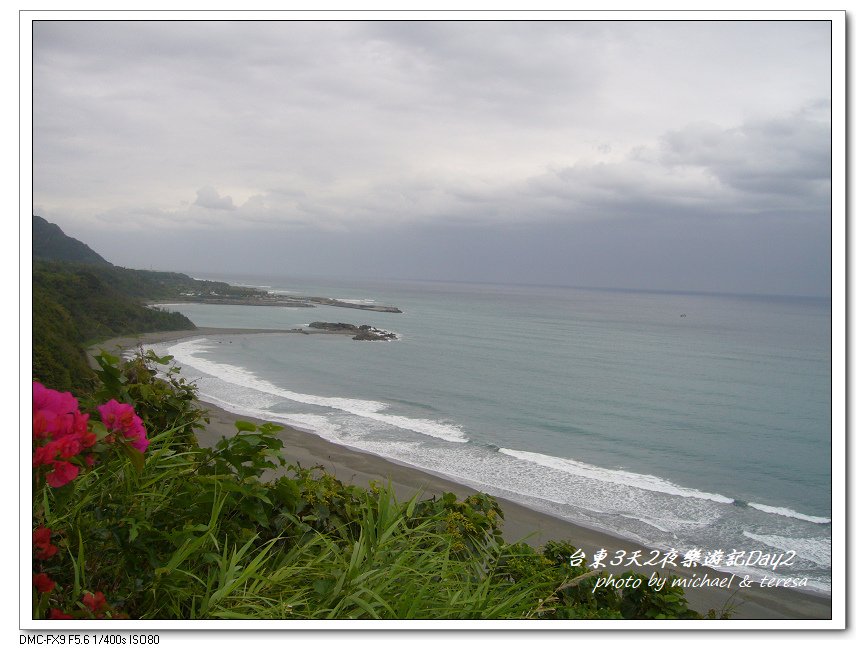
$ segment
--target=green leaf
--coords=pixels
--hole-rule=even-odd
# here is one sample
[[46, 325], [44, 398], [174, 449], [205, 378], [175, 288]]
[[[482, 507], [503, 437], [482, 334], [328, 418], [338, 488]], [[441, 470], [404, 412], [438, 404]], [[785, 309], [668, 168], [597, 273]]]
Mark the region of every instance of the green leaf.
[[301, 497], [301, 492], [297, 483], [286, 477], [282, 477], [275, 483], [275, 491], [277, 496], [282, 504], [290, 509], [295, 507]]
[[253, 424], [246, 421], [239, 420], [234, 423], [238, 431], [249, 431], [251, 432], [256, 431], [257, 427]]
[[[117, 365], [120, 361], [120, 357], [111, 354], [104, 350], [101, 350], [100, 354], [96, 355], [96, 359], [103, 365]], [[102, 363], [104, 359], [105, 364]]]
[[334, 584], [334, 580], [322, 579], [313, 582], [313, 589], [320, 595], [324, 595], [328, 593], [332, 588]]
[[173, 355], [166, 355], [161, 357], [157, 356], [153, 350], [148, 350], [147, 353], [146, 358], [157, 363], [161, 365], [168, 365], [173, 358]]
[[144, 468], [145, 462], [144, 454], [136, 449], [126, 444], [123, 448], [125, 455], [128, 457], [136, 471], [136, 473], [140, 475]]

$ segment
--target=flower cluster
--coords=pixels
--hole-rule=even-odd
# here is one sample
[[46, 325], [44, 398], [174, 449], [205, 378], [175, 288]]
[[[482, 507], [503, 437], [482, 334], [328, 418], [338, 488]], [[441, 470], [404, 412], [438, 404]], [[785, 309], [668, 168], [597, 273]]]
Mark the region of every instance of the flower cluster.
[[[141, 419], [130, 405], [112, 400], [98, 408], [103, 426], [90, 423], [89, 415], [80, 413], [78, 401], [68, 392], [61, 393], [47, 388], [38, 382], [33, 382], [33, 468], [48, 468], [45, 480], [50, 487], [59, 488], [69, 483], [79, 476], [82, 467], [92, 466], [95, 462], [94, 451], [99, 449], [96, 442], [111, 443], [119, 436], [128, 441], [132, 447], [143, 453], [150, 444]], [[57, 572], [50, 565], [56, 561], [58, 549], [50, 540], [56, 532], [40, 524], [32, 533], [34, 566], [33, 579], [34, 595], [40, 609], [50, 601], [56, 601], [64, 591], [48, 574]], [[52, 607], [47, 614], [52, 619], [124, 617], [122, 613], [112, 612], [102, 591], [86, 593], [71, 614]]]
[[[46, 560], [56, 554], [58, 549], [50, 542], [52, 531], [48, 528], [40, 525], [33, 533], [34, 558], [38, 560]], [[41, 594], [46, 594], [51, 592], [55, 588], [56, 584], [45, 572], [34, 573], [33, 576], [33, 585], [37, 592]]]
[[[84, 593], [77, 610], [72, 615], [57, 608], [51, 608], [47, 616], [52, 619], [95, 618], [102, 619], [109, 615], [113, 618], [123, 618], [124, 614], [111, 611], [104, 594], [100, 591]], [[33, 533], [34, 559], [41, 561], [47, 560], [57, 554], [58, 548], [51, 543], [52, 530], [40, 525]], [[51, 594], [58, 585], [45, 571], [34, 572], [32, 582], [37, 595], [44, 595]]]
[[111, 618], [127, 618], [124, 614], [111, 612], [105, 597], [101, 590], [94, 593], [86, 593], [80, 601], [85, 606], [80, 611], [73, 615], [56, 608], [51, 608], [48, 618], [58, 620], [70, 620], [76, 618], [94, 618], [101, 619], [105, 618], [106, 614], [112, 614]]
[[[69, 392], [63, 393], [46, 388], [38, 382], [33, 382], [33, 439], [35, 447], [33, 458], [33, 467], [51, 467], [45, 478], [50, 487], [59, 488], [78, 477], [81, 464], [89, 466], [94, 462], [93, 456], [86, 452], [77, 464], [74, 460], [96, 444], [97, 436], [89, 427], [89, 415], [80, 413], [78, 402]], [[142, 452], [146, 451], [149, 441], [141, 419], [131, 405], [119, 403], [113, 399], [98, 408], [102, 421], [112, 437], [105, 440], [110, 442], [115, 434], [121, 435], [130, 442], [131, 446]]]
[[62, 393], [46, 388], [38, 382], [33, 382], [33, 440], [37, 446], [33, 455], [33, 467], [50, 466], [51, 470], [46, 477], [48, 484], [55, 488], [63, 486], [77, 477], [80, 470], [79, 466], [69, 461], [97, 443], [97, 436], [88, 429], [89, 416], [80, 412], [77, 400], [69, 393]]
[[50, 543], [52, 531], [44, 526], [36, 529], [33, 533], [33, 543], [35, 551], [35, 557], [41, 560], [45, 560], [53, 556], [59, 550], [56, 546]]
[[57, 584], [44, 573], [33, 574], [33, 584], [37, 591], [41, 593], [48, 593], [52, 591]]
[[98, 408], [101, 418], [106, 427], [110, 431], [122, 434], [131, 442], [132, 446], [140, 451], [145, 452], [149, 444], [141, 418], [135, 414], [133, 407], [128, 404], [122, 404], [113, 399]]

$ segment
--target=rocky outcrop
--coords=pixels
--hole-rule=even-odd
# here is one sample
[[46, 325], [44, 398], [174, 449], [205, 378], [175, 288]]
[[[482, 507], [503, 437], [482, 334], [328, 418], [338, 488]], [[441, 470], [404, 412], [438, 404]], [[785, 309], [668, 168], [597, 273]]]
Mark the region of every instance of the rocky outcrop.
[[313, 322], [309, 324], [310, 328], [348, 335], [352, 335], [353, 340], [366, 341], [380, 341], [393, 340], [397, 338], [394, 333], [378, 329], [368, 325], [357, 325], [345, 323]]

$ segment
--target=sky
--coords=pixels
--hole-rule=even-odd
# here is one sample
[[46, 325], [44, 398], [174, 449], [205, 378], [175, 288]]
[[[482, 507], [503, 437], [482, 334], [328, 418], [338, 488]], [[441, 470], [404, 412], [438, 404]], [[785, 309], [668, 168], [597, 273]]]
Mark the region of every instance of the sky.
[[120, 266], [229, 276], [233, 273], [389, 279], [423, 279], [742, 293], [829, 295], [831, 274], [830, 23], [823, 21], [655, 21], [539, 21], [123, 22], [39, 21], [33, 27], [33, 210]]

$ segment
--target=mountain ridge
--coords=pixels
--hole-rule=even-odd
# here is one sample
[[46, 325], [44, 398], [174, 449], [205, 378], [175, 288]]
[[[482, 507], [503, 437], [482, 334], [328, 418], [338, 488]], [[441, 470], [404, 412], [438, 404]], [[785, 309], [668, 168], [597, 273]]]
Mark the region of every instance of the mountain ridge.
[[33, 259], [56, 261], [75, 262], [91, 264], [114, 266], [97, 253], [86, 244], [68, 235], [57, 225], [37, 215], [33, 215], [32, 225]]

